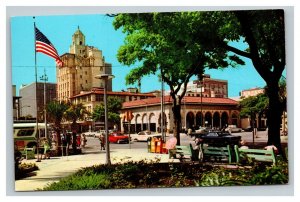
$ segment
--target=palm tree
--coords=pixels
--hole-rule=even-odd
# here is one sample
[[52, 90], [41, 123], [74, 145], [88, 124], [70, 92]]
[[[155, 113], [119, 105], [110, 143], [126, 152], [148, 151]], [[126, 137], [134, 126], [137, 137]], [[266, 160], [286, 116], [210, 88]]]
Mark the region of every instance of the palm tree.
[[76, 135], [78, 131], [79, 133], [79, 126], [77, 122], [79, 120], [83, 120], [87, 114], [88, 116], [89, 114], [84, 105], [81, 103], [78, 104], [69, 104], [68, 108], [65, 113], [65, 115], [66, 119], [71, 121], [72, 123], [71, 122], [72, 140], [73, 138], [72, 145], [73, 151], [75, 154], [76, 150]]
[[67, 109], [68, 109], [68, 104], [62, 101], [63, 102], [54, 101], [49, 102], [46, 109], [47, 111], [48, 119], [50, 123], [53, 123], [53, 128], [56, 134], [56, 146], [58, 154], [60, 151], [60, 147], [57, 147], [61, 145], [61, 140], [60, 136], [61, 130], [61, 122]]

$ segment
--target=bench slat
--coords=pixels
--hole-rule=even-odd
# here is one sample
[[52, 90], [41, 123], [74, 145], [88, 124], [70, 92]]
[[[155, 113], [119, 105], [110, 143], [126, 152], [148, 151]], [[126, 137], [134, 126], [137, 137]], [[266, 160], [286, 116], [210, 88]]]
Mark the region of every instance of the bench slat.
[[207, 146], [201, 145], [201, 148], [203, 156], [203, 160], [206, 159], [210, 159], [210, 157], [214, 157], [215, 158], [228, 160], [229, 163], [233, 162], [232, 161], [232, 156], [231, 152], [230, 147], [228, 144], [227, 147], [219, 147]]
[[274, 166], [275, 164], [276, 166], [276, 158], [275, 153], [273, 149], [272, 150], [254, 149], [239, 149], [237, 145], [234, 146], [237, 159], [237, 162], [240, 162], [240, 156], [241, 154], [245, 154], [247, 157], [252, 158], [257, 161], [270, 162], [272, 162]]
[[[169, 152], [169, 158], [173, 157], [175, 159], [185, 159], [189, 158], [194, 159], [193, 156], [192, 149], [193, 149], [191, 144], [188, 146], [182, 146], [176, 145], [174, 149], [170, 149]], [[181, 156], [179, 158], [175, 155], [178, 154]]]

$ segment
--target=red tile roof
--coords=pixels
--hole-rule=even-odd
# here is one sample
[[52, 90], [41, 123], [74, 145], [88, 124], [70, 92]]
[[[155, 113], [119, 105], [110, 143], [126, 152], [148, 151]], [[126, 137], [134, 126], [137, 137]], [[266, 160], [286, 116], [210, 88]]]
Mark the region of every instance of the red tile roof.
[[[126, 102], [123, 103], [123, 108], [128, 108], [141, 106], [152, 105], [159, 105], [161, 102], [161, 98], [159, 97], [155, 97], [157, 98], [151, 98]], [[213, 105], [211, 104], [218, 105], [236, 105], [239, 103], [238, 102], [229, 98], [224, 98], [206, 97], [202, 97], [202, 103], [208, 105]], [[186, 104], [200, 104], [201, 102], [201, 97], [188, 97], [186, 96], [181, 102], [181, 104], [185, 103]], [[172, 103], [172, 100], [171, 96], [165, 96], [164, 98], [164, 102], [167, 103]]]

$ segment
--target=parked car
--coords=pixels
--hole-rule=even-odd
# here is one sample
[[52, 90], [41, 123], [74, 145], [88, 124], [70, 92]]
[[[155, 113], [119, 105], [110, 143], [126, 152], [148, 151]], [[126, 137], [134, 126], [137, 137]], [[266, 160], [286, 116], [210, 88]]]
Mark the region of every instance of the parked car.
[[129, 139], [128, 135], [125, 135], [118, 132], [114, 132], [110, 134], [109, 137], [109, 142], [112, 143], [119, 143], [117, 144], [124, 143], [129, 143]]
[[97, 132], [84, 132], [81, 134], [83, 134], [87, 137], [94, 137]]
[[194, 131], [197, 133], [205, 134], [209, 132], [209, 129], [205, 127], [199, 127], [199, 129]]
[[232, 135], [228, 132], [220, 131], [213, 131], [206, 134], [199, 134], [199, 136], [195, 139], [196, 144], [201, 144], [199, 143], [207, 144], [211, 146], [217, 146], [217, 147], [229, 145], [239, 145], [239, 144], [241, 140], [241, 136], [238, 136]]
[[136, 134], [131, 134], [130, 136], [131, 140], [136, 141], [148, 141], [146, 140], [150, 137], [161, 137], [161, 134], [152, 133], [149, 131], [142, 131]]
[[95, 132], [93, 137], [95, 138], [99, 138], [101, 134], [103, 135], [107, 134], [105, 132], [105, 130], [102, 130]]
[[228, 125], [228, 127], [224, 130], [231, 133], [239, 132], [242, 132], [242, 129], [237, 127], [236, 125]]

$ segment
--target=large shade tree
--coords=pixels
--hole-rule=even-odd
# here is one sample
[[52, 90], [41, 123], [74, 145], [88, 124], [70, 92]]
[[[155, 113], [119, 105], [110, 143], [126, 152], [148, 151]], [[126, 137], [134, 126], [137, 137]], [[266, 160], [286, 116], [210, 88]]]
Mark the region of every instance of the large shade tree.
[[[242, 56], [251, 60], [254, 68], [265, 81], [268, 89], [267, 94], [269, 101], [269, 109], [267, 114], [268, 124], [268, 145], [274, 145], [278, 148], [280, 153], [282, 152], [280, 137], [280, 127], [282, 111], [277, 107], [281, 105], [279, 82], [286, 65], [285, 40], [284, 11], [282, 10], [257, 10], [251, 11], [207, 12], [203, 15], [205, 19], [198, 22], [213, 28], [215, 37], [218, 47], [223, 48], [236, 54]], [[242, 48], [228, 43], [228, 41], [240, 41], [242, 40], [246, 46], [246, 48]]]
[[[177, 144], [180, 144], [181, 116], [181, 101], [185, 94], [187, 85], [193, 75], [199, 76], [203, 74], [205, 68], [213, 68], [218, 69], [245, 63], [232, 53], [228, 54], [228, 51], [215, 45], [216, 36], [213, 29], [209, 29], [198, 22], [203, 19], [200, 12], [178, 12], [174, 13], [152, 13], [130, 14], [120, 14], [115, 17], [114, 24], [115, 29], [121, 29], [126, 35], [124, 44], [120, 47], [117, 55], [119, 62], [125, 65], [136, 65], [126, 77], [126, 84], [133, 84], [141, 79], [145, 75], [155, 74], [159, 73], [165, 83], [169, 86], [173, 104], [172, 108], [174, 120], [174, 135], [177, 139]], [[183, 91], [179, 91], [182, 87]]]

